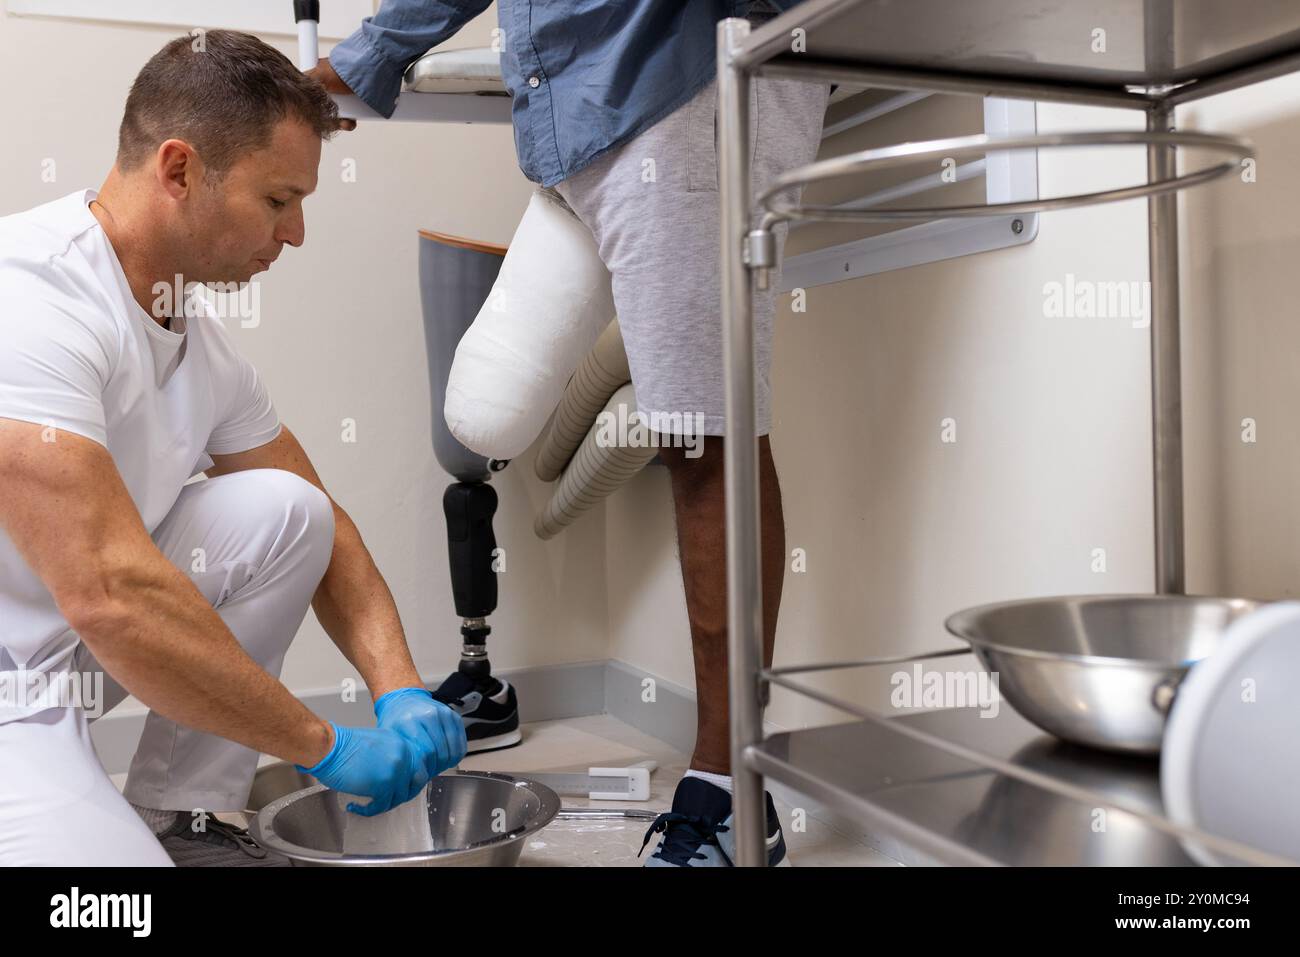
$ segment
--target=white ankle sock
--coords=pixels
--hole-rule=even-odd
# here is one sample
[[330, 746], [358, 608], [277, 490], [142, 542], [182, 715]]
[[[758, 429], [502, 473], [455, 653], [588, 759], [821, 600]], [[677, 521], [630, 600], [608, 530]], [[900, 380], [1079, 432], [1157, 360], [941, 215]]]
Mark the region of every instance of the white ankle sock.
[[175, 824], [179, 812], [174, 810], [165, 810], [148, 808], [132, 803], [131, 806], [156, 836]]
[[732, 777], [729, 775], [725, 775], [692, 769], [688, 769], [684, 776], [689, 777], [699, 777], [732, 794]]

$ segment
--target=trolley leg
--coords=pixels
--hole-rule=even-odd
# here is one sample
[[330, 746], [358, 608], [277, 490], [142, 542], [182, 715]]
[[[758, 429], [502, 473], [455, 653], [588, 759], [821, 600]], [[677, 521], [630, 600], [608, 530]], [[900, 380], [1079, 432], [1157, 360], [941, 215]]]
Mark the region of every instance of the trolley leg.
[[751, 188], [748, 148], [750, 76], [731, 62], [731, 53], [749, 32], [749, 22], [731, 17], [718, 24], [718, 67], [719, 177], [721, 229], [721, 311], [726, 388], [725, 487], [731, 759], [737, 866], [763, 866], [766, 862], [764, 850], [765, 814], [762, 777], [751, 769], [746, 756], [747, 748], [762, 741], [762, 731], [758, 673], [762, 664], [761, 556], [758, 544], [759, 514], [751, 272], [742, 260], [742, 245], [748, 229]]
[[[1149, 236], [1149, 264], [1152, 314], [1150, 331], [1151, 353], [1152, 424], [1154, 480], [1155, 590], [1158, 594], [1185, 594], [1181, 368], [1180, 363], [1179, 290], [1177, 194], [1172, 192], [1148, 198]], [[1175, 148], [1156, 144], [1147, 147], [1149, 180], [1172, 178], [1176, 173]], [[1168, 131], [1174, 129], [1174, 107], [1160, 104], [1147, 113], [1147, 131]]]

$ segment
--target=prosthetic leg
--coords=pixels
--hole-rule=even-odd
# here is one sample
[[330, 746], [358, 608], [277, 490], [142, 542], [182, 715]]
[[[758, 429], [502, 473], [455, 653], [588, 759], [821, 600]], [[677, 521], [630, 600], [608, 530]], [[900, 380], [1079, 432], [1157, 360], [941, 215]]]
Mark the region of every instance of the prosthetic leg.
[[615, 317], [611, 281], [590, 232], [553, 190], [536, 190], [507, 251], [505, 247], [429, 232], [421, 232], [420, 269], [422, 300], [430, 374], [434, 449], [441, 466], [458, 480], [444, 494], [454, 601], [462, 622], [463, 646], [459, 668], [434, 694], [463, 714], [470, 752], [510, 746], [520, 740], [514, 688], [492, 676], [486, 649], [487, 617], [497, 605], [495, 540], [491, 523], [498, 497], [486, 481], [534, 442], [556, 409], [571, 375]]
[[[456, 480], [444, 493], [453, 597], [461, 620], [462, 648], [460, 665], [433, 694], [462, 714], [470, 753], [511, 746], [520, 742], [516, 693], [508, 683], [492, 675], [487, 653], [488, 617], [498, 602], [492, 521], [498, 499], [488, 481], [540, 435], [563, 394], [568, 379], [614, 317], [611, 281], [588, 230], [553, 188], [536, 191], [511, 244], [512, 256], [503, 246], [426, 231], [420, 233], [420, 282], [431, 390], [433, 446], [439, 463]], [[500, 76], [498, 51], [482, 50], [432, 51], [411, 67], [391, 120], [510, 124], [509, 97]], [[318, 63], [319, 0], [294, 0], [299, 68], [308, 71]], [[334, 95], [342, 116], [362, 121], [380, 117], [356, 97]], [[584, 495], [544, 527], [547, 538], [601, 496]], [[605, 482], [605, 494], [618, 484]]]
[[457, 480], [444, 492], [443, 504], [448, 534], [449, 564], [455, 610], [461, 619], [462, 648], [460, 665], [433, 694], [463, 716], [470, 753], [513, 746], [521, 741], [515, 688], [493, 676], [485, 642], [491, 630], [486, 619], [495, 610], [498, 598], [492, 521], [498, 498], [488, 479], [508, 461], [489, 459], [468, 449], [449, 432], [444, 415], [446, 386], [457, 345], [485, 302], [501, 267], [506, 247], [421, 230], [419, 263], [422, 306], [431, 387], [433, 448], [440, 465]]

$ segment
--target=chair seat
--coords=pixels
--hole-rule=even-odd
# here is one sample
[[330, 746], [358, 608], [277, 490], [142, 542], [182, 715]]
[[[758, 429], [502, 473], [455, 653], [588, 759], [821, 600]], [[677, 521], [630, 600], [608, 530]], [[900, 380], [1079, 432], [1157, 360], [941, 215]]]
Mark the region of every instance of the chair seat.
[[502, 76], [499, 54], [487, 46], [452, 50], [433, 50], [414, 62], [405, 73], [406, 89], [412, 92], [431, 93], [487, 94], [508, 95]]
[[[404, 76], [406, 89], [411, 92], [432, 93], [484, 93], [509, 95], [504, 83], [500, 66], [500, 55], [487, 46], [449, 50], [434, 49], [414, 62], [407, 70]], [[863, 91], [867, 87], [841, 84], [830, 98], [832, 104]]]

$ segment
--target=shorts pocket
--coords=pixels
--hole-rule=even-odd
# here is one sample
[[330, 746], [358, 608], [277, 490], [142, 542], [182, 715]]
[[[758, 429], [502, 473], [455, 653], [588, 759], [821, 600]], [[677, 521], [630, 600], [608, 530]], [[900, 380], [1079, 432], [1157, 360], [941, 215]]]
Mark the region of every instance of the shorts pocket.
[[[687, 111], [686, 138], [688, 183], [687, 192], [716, 192], [718, 187], [717, 142], [717, 80], [711, 82], [683, 108]], [[761, 122], [759, 93], [761, 84], [757, 78], [751, 78], [749, 98], [750, 114], [749, 158], [752, 170]]]

